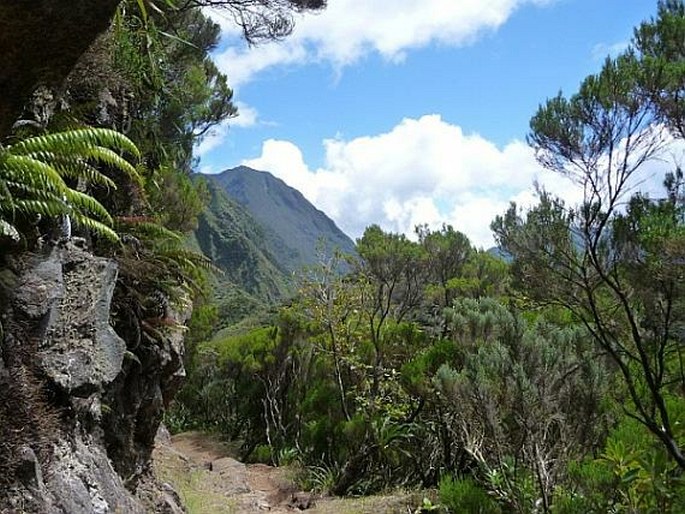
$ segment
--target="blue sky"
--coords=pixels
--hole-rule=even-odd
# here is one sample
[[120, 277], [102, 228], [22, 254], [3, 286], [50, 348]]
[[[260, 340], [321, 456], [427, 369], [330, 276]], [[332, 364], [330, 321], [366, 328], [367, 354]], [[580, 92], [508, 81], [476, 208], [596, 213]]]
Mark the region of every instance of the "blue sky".
[[294, 34], [284, 42], [248, 48], [240, 42], [235, 28], [220, 12], [212, 15], [224, 27], [224, 38], [214, 57], [233, 85], [242, 115], [219, 128], [199, 146], [201, 172], [217, 172], [243, 163], [271, 172], [299, 190], [352, 237], [358, 237], [366, 225], [377, 223], [387, 230], [410, 234], [417, 222], [437, 226], [446, 221], [467, 234], [477, 246], [491, 246], [489, 222], [513, 200], [524, 205], [533, 203], [532, 183], [537, 180], [553, 191], [567, 195], [570, 185], [540, 169], [524, 142], [529, 120], [539, 104], [560, 90], [571, 93], [586, 75], [599, 70], [605, 56], [626, 47], [634, 26], [657, 12], [654, 0], [331, 0], [327, 11], [299, 19]]

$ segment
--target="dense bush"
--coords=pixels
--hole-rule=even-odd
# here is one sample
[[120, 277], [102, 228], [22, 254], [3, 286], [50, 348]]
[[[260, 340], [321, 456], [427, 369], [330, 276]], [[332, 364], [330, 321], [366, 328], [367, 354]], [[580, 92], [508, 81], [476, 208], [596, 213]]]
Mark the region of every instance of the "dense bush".
[[446, 475], [440, 480], [439, 487], [439, 496], [441, 504], [451, 513], [478, 514], [498, 514], [502, 512], [495, 500], [480, 486], [476, 482], [473, 478], [454, 478], [450, 475]]

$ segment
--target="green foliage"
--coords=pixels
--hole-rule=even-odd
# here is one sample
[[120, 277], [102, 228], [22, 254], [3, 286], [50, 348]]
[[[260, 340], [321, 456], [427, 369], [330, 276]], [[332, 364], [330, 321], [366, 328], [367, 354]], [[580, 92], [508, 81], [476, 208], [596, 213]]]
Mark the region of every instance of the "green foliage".
[[640, 25], [635, 31], [633, 44], [640, 57], [641, 70], [640, 77], [641, 89], [651, 101], [660, 119], [681, 137], [685, 137], [685, 102], [684, 98], [685, 78], [685, 65], [683, 61], [685, 46], [685, 4], [680, 0], [659, 0], [657, 17]]
[[532, 499], [539, 495], [548, 506], [555, 486], [564, 479], [566, 461], [590, 451], [601, 439], [606, 421], [601, 399], [607, 394], [608, 380], [602, 365], [594, 362], [586, 331], [578, 327], [559, 327], [549, 324], [542, 318], [530, 324], [491, 299], [476, 300], [458, 299], [449, 313], [452, 335], [465, 349], [464, 361], [442, 365], [435, 375], [434, 384], [447, 403], [455, 433], [461, 444], [489, 476], [491, 489], [504, 501], [520, 512], [525, 512]]
[[426, 252], [426, 264], [432, 280], [441, 290], [440, 306], [446, 307], [451, 304], [456, 288], [454, 282], [450, 283], [462, 275], [463, 269], [473, 252], [471, 245], [467, 237], [463, 234], [454, 230], [451, 226], [443, 225], [440, 231], [430, 231], [427, 226], [417, 227], [416, 231], [419, 238], [419, 242]]
[[446, 286], [456, 297], [465, 296], [474, 298], [491, 297], [500, 297], [505, 295], [509, 281], [508, 264], [500, 258], [483, 251], [474, 251], [465, 262], [461, 275], [456, 275], [447, 281]]
[[[681, 48], [685, 9], [681, 1], [661, 2], [658, 19], [642, 25], [636, 34], [636, 48], [606, 61], [600, 73], [585, 78], [578, 92], [567, 99], [561, 94], [542, 105], [531, 121], [530, 141], [542, 166], [570, 177], [584, 187], [585, 196], [581, 205], [574, 208], [542, 191], [539, 204], [524, 215], [514, 205], [492, 225], [500, 246], [515, 258], [512, 268], [519, 291], [540, 305], [562, 305], [589, 329], [594, 341], [619, 369], [630, 402], [632, 415], [647, 427], [681, 468], [685, 470], [685, 455], [676, 435], [675, 419], [664, 398], [685, 386], [682, 370], [682, 343], [675, 334], [683, 322], [682, 287], [683, 226], [682, 175], [678, 169], [668, 175], [666, 198], [656, 201], [637, 194], [628, 200], [628, 193], [637, 182], [642, 165], [656, 158], [672, 136], [683, 137], [673, 113], [678, 112], [683, 81], [676, 85], [670, 78], [682, 72], [682, 60], [674, 49]], [[653, 128], [665, 120], [672, 132]]]
[[120, 276], [124, 282], [133, 286], [129, 291], [137, 297], [141, 305], [146, 303], [148, 297], [156, 291], [164, 293], [167, 297], [176, 299], [181, 308], [194, 297], [203, 293], [207, 278], [207, 272], [215, 270], [208, 258], [201, 254], [187, 248], [184, 239], [181, 234], [165, 228], [160, 224], [146, 218], [128, 217], [119, 217], [116, 221], [117, 228], [122, 237], [123, 243], [115, 250], [114, 255], [120, 265]]
[[453, 513], [476, 514], [497, 514], [502, 511], [496, 502], [482, 487], [477, 484], [475, 480], [469, 477], [465, 478], [454, 478], [450, 475], [446, 475], [441, 478], [439, 485], [439, 496], [441, 504], [447, 508], [449, 512]]
[[250, 463], [256, 463], [267, 464], [271, 465], [274, 461], [272, 453], [272, 449], [270, 445], [263, 444], [255, 447], [253, 451], [248, 458]]
[[0, 146], [0, 235], [16, 240], [28, 234], [28, 227], [42, 216], [54, 220], [62, 216], [67, 216], [80, 226], [106, 238], [116, 241], [118, 237], [111, 227], [112, 218], [101, 203], [78, 189], [91, 185], [115, 188], [115, 183], [105, 174], [98, 170], [97, 165], [105, 165], [119, 170], [135, 180], [140, 179], [136, 170], [130, 163], [114, 151], [128, 152], [131, 156], [140, 156], [137, 148], [128, 138], [114, 131], [106, 129], [87, 128], [73, 130], [28, 138], [6, 146]]
[[183, 233], [187, 233], [196, 229], [198, 225], [198, 218], [207, 206], [209, 195], [206, 183], [202, 180], [192, 180], [188, 175], [170, 167], [161, 167], [151, 173], [146, 182], [146, 189], [147, 199], [151, 208], [156, 214], [159, 223], [172, 230]]
[[208, 207], [200, 217], [198, 228], [195, 234], [198, 246], [225, 274], [218, 279], [216, 286], [216, 300], [223, 315], [228, 315], [230, 319], [239, 320], [231, 311], [238, 312], [242, 309], [246, 310], [245, 314], [255, 310], [260, 303], [272, 303], [288, 294], [286, 276], [268, 247], [265, 234], [241, 205], [230, 199], [224, 191], [212, 181], [207, 184], [209, 198]]
[[[685, 484], [680, 474], [676, 470], [666, 451], [650, 437], [649, 432], [637, 421], [625, 416], [612, 431], [600, 456], [595, 459], [587, 459], [579, 463], [569, 463], [569, 481], [567, 487], [558, 489], [554, 513], [602, 512], [680, 513], [685, 499]], [[684, 403], [682, 398], [670, 398], [671, 409], [682, 411]]]
[[302, 487], [303, 489], [326, 494], [331, 491], [338, 480], [339, 470], [335, 467], [323, 465], [318, 466], [314, 465], [306, 468], [305, 472], [298, 482]]
[[129, 94], [130, 112], [137, 113], [130, 121], [129, 137], [140, 142], [148, 169], [156, 169], [165, 165], [189, 172], [193, 145], [217, 123], [236, 115], [237, 111], [232, 103], [232, 92], [224, 75], [220, 73], [209, 57], [209, 53], [218, 42], [219, 28], [198, 9], [172, 10], [147, 16], [142, 13], [134, 1], [122, 2], [106, 51], [110, 54], [111, 66]]
[[[655, 122], [665, 123], [676, 138], [680, 129], [682, 18], [682, 1], [660, 2], [658, 19], [639, 27], [633, 49], [616, 59], [608, 59], [600, 72], [586, 79], [576, 94], [549, 99], [532, 119], [529, 140], [543, 166], [577, 180], [588, 194], [580, 206], [571, 206], [541, 190], [539, 204], [526, 213], [513, 206], [493, 224], [502, 255], [512, 256], [512, 265], [485, 252], [474, 250], [464, 236], [447, 225], [436, 231], [418, 227], [418, 243], [371, 225], [358, 242], [358, 257], [349, 262], [336, 253], [303, 272], [297, 294], [268, 324], [227, 328], [213, 342], [202, 344], [190, 364], [192, 379], [177, 418], [241, 440], [246, 458], [298, 463], [308, 470], [304, 485], [336, 494], [364, 494], [395, 486], [440, 486], [441, 503], [453, 512], [587, 513], [676, 512], [684, 504], [681, 463], [684, 434], [682, 332], [685, 321], [682, 263], [685, 248], [683, 175], [677, 168], [667, 177], [665, 198], [627, 197], [641, 165], [655, 156], [664, 144], [663, 133], [652, 129]], [[210, 199], [222, 208], [200, 219], [199, 246], [217, 249], [230, 239], [236, 251], [224, 263], [233, 274], [225, 284], [254, 283], [243, 297], [230, 287], [221, 288], [225, 298], [247, 310], [279, 290], [263, 263], [278, 268], [262, 244], [267, 237], [210, 185]], [[184, 183], [179, 182], [172, 195], [184, 195]], [[246, 187], [263, 184], [255, 177]]]

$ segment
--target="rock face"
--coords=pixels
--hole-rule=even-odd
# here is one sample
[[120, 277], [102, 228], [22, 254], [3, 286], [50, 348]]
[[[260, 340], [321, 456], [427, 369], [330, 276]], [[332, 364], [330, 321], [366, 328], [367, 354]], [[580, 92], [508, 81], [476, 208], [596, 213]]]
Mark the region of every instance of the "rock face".
[[[81, 514], [120, 512], [137, 513], [156, 511], [157, 496], [171, 497], [149, 475], [149, 459], [167, 391], [175, 386], [182, 374], [182, 340], [179, 335], [162, 338], [159, 347], [142, 351], [142, 359], [127, 349], [127, 344], [110, 326], [110, 304], [116, 284], [117, 268], [113, 261], [96, 257], [70, 244], [14, 261], [0, 275], [3, 337], [0, 358], [0, 512], [39, 512]], [[144, 490], [143, 501], [135, 494], [138, 487]]]
[[0, 96], [0, 138], [6, 135], [23, 108], [26, 101], [38, 85], [59, 85], [71, 70], [76, 62], [101, 32], [107, 28], [120, 0], [0, 0]]

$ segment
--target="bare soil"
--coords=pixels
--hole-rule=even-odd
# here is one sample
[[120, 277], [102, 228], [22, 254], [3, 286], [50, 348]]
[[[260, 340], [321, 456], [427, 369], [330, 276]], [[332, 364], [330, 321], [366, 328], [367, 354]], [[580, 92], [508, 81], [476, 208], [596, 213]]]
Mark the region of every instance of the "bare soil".
[[407, 493], [359, 498], [339, 498], [323, 497], [299, 490], [292, 479], [293, 469], [272, 467], [264, 464], [244, 464], [235, 460], [236, 450], [213, 436], [197, 432], [188, 432], [173, 436], [165, 441], [159, 439], [153, 455], [156, 475], [163, 481], [168, 482], [178, 491], [190, 514], [244, 514], [261, 513], [288, 514], [305, 511], [314, 514], [411, 514], [421, 502], [422, 493]]

